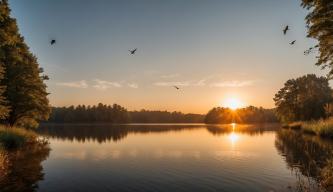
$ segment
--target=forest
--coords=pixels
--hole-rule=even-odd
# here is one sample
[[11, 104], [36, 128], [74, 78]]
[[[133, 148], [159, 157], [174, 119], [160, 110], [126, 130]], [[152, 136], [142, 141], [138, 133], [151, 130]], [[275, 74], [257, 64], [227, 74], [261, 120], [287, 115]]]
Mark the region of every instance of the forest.
[[100, 103], [98, 105], [88, 106], [83, 105], [64, 107], [53, 107], [52, 112], [48, 121], [46, 122], [57, 123], [203, 123], [204, 115], [198, 114], [185, 114], [180, 112], [154, 111], [145, 110], [135, 111], [129, 111], [123, 107], [117, 104], [107, 105]]
[[276, 117], [273, 109], [265, 109], [261, 107], [258, 108], [253, 106], [232, 110], [228, 108], [221, 108], [219, 107], [211, 109], [206, 115], [189, 113], [187, 114], [175, 111], [174, 112], [162, 111], [141, 110], [139, 111], [129, 111], [123, 107], [117, 104], [107, 105], [100, 103], [98, 105], [88, 106], [83, 105], [64, 107], [53, 107], [48, 123], [197, 123], [220, 124], [237, 122], [238, 123], [254, 123], [277, 122], [277, 117]]

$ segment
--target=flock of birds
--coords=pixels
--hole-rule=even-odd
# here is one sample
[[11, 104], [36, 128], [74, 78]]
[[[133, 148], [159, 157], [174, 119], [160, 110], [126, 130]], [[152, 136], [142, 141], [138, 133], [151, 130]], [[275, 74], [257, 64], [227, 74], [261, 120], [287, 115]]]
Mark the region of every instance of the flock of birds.
[[[311, 47], [308, 49], [304, 51], [304, 55], [308, 55], [314, 51], [314, 49], [318, 48], [318, 45]], [[289, 25], [286, 25], [283, 30], [283, 34], [286, 35], [288, 31], [289, 29], [290, 31]], [[296, 42], [296, 40], [294, 40], [289, 43], [290, 45], [294, 45]]]
[[[311, 47], [308, 49], [304, 51], [304, 55], [308, 55], [316, 48], [318, 48], [318, 45], [317, 45], [313, 47]], [[286, 25], [283, 30], [283, 33], [285, 36], [290, 29], [289, 25]], [[137, 49], [138, 48], [135, 48], [131, 50], [127, 50], [130, 52], [130, 55], [134, 55], [136, 53]], [[52, 45], [56, 44], [56, 40], [54, 39], [53, 38], [50, 42], [51, 46]], [[294, 40], [289, 43], [290, 45], [294, 45], [296, 42], [296, 40]], [[177, 90], [181, 89], [177, 86], [172, 86]]]
[[[283, 29], [283, 34], [286, 35], [288, 31], [289, 30], [290, 30], [288, 25], [284, 27], [286, 28]], [[294, 45], [296, 42], [296, 40], [294, 40], [289, 43], [290, 45]]]

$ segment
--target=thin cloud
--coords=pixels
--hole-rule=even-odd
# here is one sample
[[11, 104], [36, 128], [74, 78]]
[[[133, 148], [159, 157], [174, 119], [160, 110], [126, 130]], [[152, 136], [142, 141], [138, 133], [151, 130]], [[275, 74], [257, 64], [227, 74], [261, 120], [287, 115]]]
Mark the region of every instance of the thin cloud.
[[253, 85], [254, 81], [225, 81], [221, 82], [215, 83], [210, 84], [210, 87], [242, 87], [249, 86]]
[[186, 81], [179, 81], [177, 82], [155, 82], [154, 85], [157, 86], [190, 86], [190, 82]]
[[134, 83], [128, 83], [128, 85], [127, 83], [128, 87], [136, 89], [138, 88], [138, 84]]
[[61, 86], [73, 88], [88, 88], [88, 85], [85, 80], [81, 80], [81, 81], [68, 82], [64, 82], [56, 83], [56, 85]]
[[162, 75], [161, 78], [168, 79], [178, 77], [181, 75], [177, 73], [178, 74], [174, 74]]
[[181, 86], [185, 87], [192, 86], [205, 86], [206, 84], [206, 80], [204, 79], [197, 81], [170, 81], [162, 82], [158, 82], [152, 83], [156, 86]]
[[105, 80], [96, 79], [94, 80], [95, 84], [93, 87], [99, 90], [106, 90], [113, 87], [118, 88], [122, 87], [122, 84], [118, 82], [105, 81]]
[[203, 80], [200, 80], [195, 83], [194, 82], [194, 86], [205, 86], [206, 84], [206, 79], [201, 79]]

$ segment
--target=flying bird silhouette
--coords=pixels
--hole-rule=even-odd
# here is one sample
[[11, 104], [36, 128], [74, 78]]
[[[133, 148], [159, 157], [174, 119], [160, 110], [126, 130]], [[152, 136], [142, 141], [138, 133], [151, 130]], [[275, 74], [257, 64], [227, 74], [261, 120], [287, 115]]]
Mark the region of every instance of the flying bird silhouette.
[[132, 56], [133, 55], [134, 55], [137, 50], [137, 48], [136, 48], [132, 50], [128, 50]]
[[295, 39], [294, 41], [290, 42], [290, 45], [294, 45], [296, 41]]
[[308, 49], [304, 51], [304, 55], [308, 55], [314, 51], [316, 51], [314, 50], [320, 46], [318, 45], [314, 45], [316, 46], [311, 47]]
[[180, 88], [176, 86], [172, 86], [176, 89], [179, 90]]
[[289, 26], [287, 25], [283, 30], [284, 35], [286, 35], [287, 31], [289, 30]]
[[55, 38], [54, 40], [53, 38], [50, 42], [51, 45], [55, 44], [56, 42]]
[[309, 55], [312, 51], [313, 47], [310, 47], [310, 48], [304, 51], [304, 55]]

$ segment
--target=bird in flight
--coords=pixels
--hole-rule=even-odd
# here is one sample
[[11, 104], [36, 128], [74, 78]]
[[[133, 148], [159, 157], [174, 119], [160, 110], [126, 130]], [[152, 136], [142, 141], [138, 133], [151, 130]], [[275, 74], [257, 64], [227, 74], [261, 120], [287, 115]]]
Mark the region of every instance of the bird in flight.
[[294, 41], [290, 42], [290, 45], [294, 45], [296, 41], [295, 39]]
[[316, 47], [317, 48], [320, 46], [318, 45], [311, 47], [308, 49], [304, 51], [304, 55], [308, 55], [314, 51]]
[[50, 42], [51, 45], [55, 44], [56, 42], [55, 38], [54, 40], [53, 38]]
[[172, 86], [176, 89], [179, 90], [180, 88], [176, 86]]
[[285, 27], [283, 30], [284, 35], [286, 35], [287, 31], [289, 30], [289, 26], [288, 25], [286, 26]]
[[132, 50], [128, 50], [132, 56], [133, 55], [134, 55], [137, 50], [137, 48], [136, 48]]
[[310, 48], [305, 51], [304, 50], [304, 55], [309, 55], [312, 51], [313, 47], [310, 47]]

